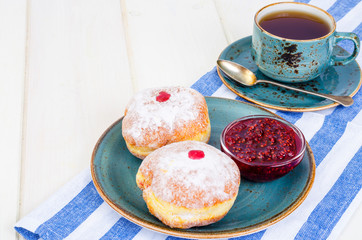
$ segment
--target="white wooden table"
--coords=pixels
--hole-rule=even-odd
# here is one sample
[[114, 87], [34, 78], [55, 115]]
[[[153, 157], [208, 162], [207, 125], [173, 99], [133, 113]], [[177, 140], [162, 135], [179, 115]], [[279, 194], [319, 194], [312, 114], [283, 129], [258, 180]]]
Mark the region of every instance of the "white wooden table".
[[[0, 208], [0, 240], [22, 239], [12, 230], [15, 222], [35, 208], [50, 196], [65, 183], [89, 165], [92, 151], [97, 139], [108, 126], [123, 115], [125, 104], [135, 92], [143, 88], [170, 85], [178, 85], [189, 86], [214, 67], [218, 55], [228, 44], [240, 38], [251, 35], [253, 14], [261, 7], [272, 1], [218, 0], [189, 0], [183, 1], [139, 0], [0, 0], [0, 71], [1, 157], [0, 179], [1, 185]], [[361, 205], [339, 239], [361, 239], [362, 207]]]

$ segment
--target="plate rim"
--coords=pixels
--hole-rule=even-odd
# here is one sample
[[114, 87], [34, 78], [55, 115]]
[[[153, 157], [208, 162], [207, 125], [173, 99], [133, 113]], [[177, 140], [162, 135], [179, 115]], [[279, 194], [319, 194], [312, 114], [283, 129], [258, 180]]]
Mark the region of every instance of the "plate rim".
[[[224, 78], [221, 73], [220, 68], [216, 65], [217, 72], [219, 77], [225, 86], [228, 88], [237, 95], [242, 98], [253, 103], [260, 105], [260, 106], [269, 108], [279, 110], [294, 112], [306, 112], [317, 111], [331, 108], [340, 105], [340, 104], [335, 102], [333, 103], [318, 107], [307, 108], [297, 107], [299, 108], [287, 107], [283, 107], [277, 106], [270, 104], [264, 103], [257, 100], [255, 100], [242, 94], [232, 87]], [[362, 83], [362, 73], [361, 68], [357, 61], [353, 60], [356, 63], [360, 73], [360, 76], [359, 83], [356, 89], [349, 95], [347, 96], [353, 97], [358, 92], [361, 87]], [[220, 59], [221, 53], [222, 55], [225, 51], [227, 49], [236, 43], [243, 40], [247, 42], [248, 38], [252, 39], [252, 35], [248, 36], [244, 37], [237, 40], [226, 46], [221, 52], [218, 57], [218, 61]]]
[[[108, 133], [118, 124], [123, 120], [124, 116], [122, 116], [108, 127], [102, 134], [96, 143], [93, 150], [90, 164], [92, 181], [98, 193], [104, 201], [123, 217], [136, 224], [147, 229], [161, 233], [173, 236], [187, 238], [198, 238], [202, 239], [221, 238], [229, 238], [242, 236], [257, 232], [266, 228], [285, 218], [301, 205], [301, 204], [309, 194], [314, 182], [316, 168], [315, 159], [312, 150], [307, 141], [307, 149], [310, 159], [309, 175], [306, 184], [296, 200], [281, 212], [264, 221], [247, 227], [241, 230], [239, 228], [222, 231], [204, 233], [200, 232], [187, 232], [181, 229], [165, 227], [160, 227], [148, 222], [144, 221], [132, 213], [124, 209], [117, 206], [106, 194], [98, 181], [94, 163], [96, 154], [99, 147]], [[260, 109], [280, 118], [278, 115], [268, 110], [256, 105], [238, 100], [219, 97], [209, 97], [205, 96], [205, 98], [224, 100], [234, 102], [238, 104], [245, 104]]]

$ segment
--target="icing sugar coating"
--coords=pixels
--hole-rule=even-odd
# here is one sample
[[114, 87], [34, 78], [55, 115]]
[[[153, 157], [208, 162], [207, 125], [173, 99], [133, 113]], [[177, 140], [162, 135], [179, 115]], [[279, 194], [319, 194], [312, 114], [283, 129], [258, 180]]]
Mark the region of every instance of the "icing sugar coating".
[[[157, 148], [172, 142], [191, 139], [189, 138], [201, 131], [205, 131], [209, 123], [206, 102], [203, 96], [198, 92], [190, 88], [178, 87], [167, 87], [163, 88], [146, 89], [138, 93], [131, 99], [126, 108], [125, 116], [123, 120], [122, 133], [126, 141], [133, 145], [142, 147], [145, 146], [152, 148]], [[170, 95], [165, 101], [158, 101], [160, 94], [162, 97], [166, 93]], [[189, 129], [184, 132], [190, 136], [183, 136], [180, 130]], [[178, 138], [174, 139], [176, 135]]]
[[[198, 141], [185, 141], [183, 142], [173, 143], [156, 150], [146, 157], [143, 161], [139, 169], [139, 173], [141, 173], [144, 181], [140, 184], [144, 190], [150, 190], [154, 193], [156, 197], [175, 205], [184, 207], [197, 209], [212, 206], [230, 199], [236, 196], [240, 182], [240, 174], [237, 166], [233, 160], [219, 150], [212, 146]], [[200, 150], [204, 152], [204, 157], [196, 161], [188, 157], [188, 153], [193, 150]]]

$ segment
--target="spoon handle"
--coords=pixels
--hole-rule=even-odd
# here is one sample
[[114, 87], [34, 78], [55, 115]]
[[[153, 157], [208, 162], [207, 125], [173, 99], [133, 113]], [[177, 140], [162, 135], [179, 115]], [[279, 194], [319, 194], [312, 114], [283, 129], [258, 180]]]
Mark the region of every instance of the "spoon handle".
[[326, 94], [309, 91], [306, 90], [293, 87], [276, 82], [265, 80], [258, 80], [255, 82], [260, 83], [266, 83], [289, 89], [292, 90], [309, 94], [324, 98], [329, 99], [336, 102], [341, 104], [346, 107], [349, 106], [351, 106], [353, 103], [353, 99], [349, 96], [337, 96]]

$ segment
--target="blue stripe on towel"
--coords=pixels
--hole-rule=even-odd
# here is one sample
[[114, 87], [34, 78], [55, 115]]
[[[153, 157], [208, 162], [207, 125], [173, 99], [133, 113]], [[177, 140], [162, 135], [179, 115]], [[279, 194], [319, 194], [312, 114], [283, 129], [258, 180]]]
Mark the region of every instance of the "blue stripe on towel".
[[223, 84], [217, 73], [216, 68], [215, 66], [211, 71], [202, 76], [198, 81], [194, 83], [191, 87], [192, 88], [198, 91], [205, 96], [210, 96], [218, 89], [219, 89], [222, 84]]
[[301, 228], [295, 239], [297, 240], [312, 239], [316, 236], [320, 236], [320, 239], [326, 239], [340, 219], [341, 217], [362, 187], [362, 177], [361, 173], [362, 165], [362, 146], [346, 167], [341, 175], [332, 188], [324, 198], [317, 206], [312, 213], [305, 224]]
[[258, 240], [262, 238], [266, 230], [263, 230], [258, 232], [245, 236], [238, 237], [234, 238], [229, 239], [231, 240]]
[[237, 96], [236, 99], [236, 100], [240, 101], [245, 102], [251, 103], [250, 102], [239, 96]]
[[325, 157], [340, 138], [344, 132], [346, 128], [347, 122], [351, 121], [356, 115], [360, 112], [362, 103], [362, 93], [360, 90], [354, 97], [354, 102], [353, 107], [345, 107], [339, 106], [335, 109], [333, 113], [325, 117], [325, 120], [321, 128], [312, 138], [309, 143], [315, 155], [316, 166], [318, 166]]
[[298, 0], [294, 2], [308, 3], [311, 1], [309, 0]]
[[168, 240], [184, 240], [187, 238], [182, 238], [171, 236], [169, 236], [165, 239]]
[[100, 239], [103, 240], [120, 239], [124, 240], [128, 240], [133, 239], [136, 234], [141, 230], [141, 227], [133, 223], [122, 217], [116, 222], [116, 224]]
[[293, 124], [295, 124], [303, 115], [303, 113], [299, 112], [290, 113], [290, 112], [281, 111], [277, 111], [276, 114]]
[[41, 237], [39, 235], [27, 230], [27, 229], [20, 227], [15, 227], [15, 230], [20, 234], [27, 240], [37, 240]]
[[[103, 202], [102, 198], [98, 194], [94, 186], [92, 181], [75, 197], [62, 209], [46, 222], [39, 226], [35, 233], [41, 236], [42, 239], [47, 240], [52, 240], [63, 239], [71, 233], [93, 213]], [[60, 228], [63, 231], [59, 231]]]
[[335, 2], [327, 11], [328, 12], [334, 17], [336, 22], [340, 20], [342, 18], [352, 9], [361, 1], [359, 0], [339, 0]]

